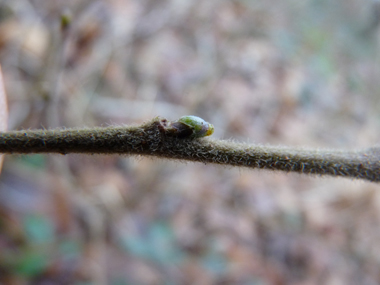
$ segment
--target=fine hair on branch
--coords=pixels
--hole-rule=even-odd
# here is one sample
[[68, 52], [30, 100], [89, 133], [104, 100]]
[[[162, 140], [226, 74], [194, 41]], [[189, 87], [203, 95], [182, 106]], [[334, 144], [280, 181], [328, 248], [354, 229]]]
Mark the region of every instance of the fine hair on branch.
[[178, 128], [174, 128], [169, 121], [161, 117], [157, 117], [141, 125], [123, 126], [99, 128], [71, 129], [36, 130], [13, 131], [0, 133], [0, 153], [15, 154], [54, 153], [67, 154], [71, 153], [94, 154], [118, 154], [151, 156], [170, 159], [235, 166], [311, 174], [338, 176], [366, 180], [376, 182], [380, 182], [380, 146], [361, 150], [334, 150], [281, 147], [238, 143], [229, 141], [206, 138], [199, 138], [179, 136]]

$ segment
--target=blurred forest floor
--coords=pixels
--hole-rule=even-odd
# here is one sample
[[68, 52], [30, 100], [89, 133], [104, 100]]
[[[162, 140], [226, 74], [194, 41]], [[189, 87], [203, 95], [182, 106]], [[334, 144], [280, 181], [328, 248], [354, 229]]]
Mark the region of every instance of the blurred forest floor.
[[[251, 1], [134, 0], [82, 1], [0, 0], [0, 57], [9, 103], [10, 129], [75, 127], [139, 123], [158, 115], [174, 120], [183, 115], [197, 115], [214, 124], [216, 138], [248, 142], [316, 147], [347, 148], [369, 147], [380, 142], [380, 2], [356, 0], [319, 1], [315, 0]], [[380, 284], [380, 190], [377, 184], [345, 179], [313, 177], [135, 157], [67, 155], [32, 155], [28, 156], [6, 156], [0, 182], [0, 284]]]

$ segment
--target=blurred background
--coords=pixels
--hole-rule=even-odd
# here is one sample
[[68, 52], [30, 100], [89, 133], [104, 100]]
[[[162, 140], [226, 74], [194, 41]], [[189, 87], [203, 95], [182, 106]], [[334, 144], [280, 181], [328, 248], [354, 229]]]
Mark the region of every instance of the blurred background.
[[[0, 0], [0, 57], [9, 103], [9, 129], [104, 126], [140, 123], [158, 115], [174, 120], [183, 115], [197, 115], [216, 125], [214, 138], [262, 144], [337, 148], [341, 149], [369, 147], [379, 143], [380, 115], [380, 2], [367, 0], [286, 0], [282, 1], [236, 0], [191, 1], [187, 0], [55, 0]], [[347, 179], [310, 176], [169, 161], [141, 157], [86, 155], [7, 155], [0, 179], [0, 284], [380, 284], [380, 190], [377, 184]]]

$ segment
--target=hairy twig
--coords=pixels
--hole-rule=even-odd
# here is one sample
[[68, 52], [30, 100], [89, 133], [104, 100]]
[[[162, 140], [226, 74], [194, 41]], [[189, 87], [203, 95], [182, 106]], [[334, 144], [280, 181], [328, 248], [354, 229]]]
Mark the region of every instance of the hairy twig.
[[380, 182], [380, 147], [376, 147], [355, 151], [327, 150], [251, 145], [206, 138], [199, 139], [190, 137], [184, 138], [178, 136], [176, 131], [166, 119], [158, 117], [142, 125], [132, 126], [83, 129], [69, 129], [16, 131], [0, 133], [0, 153], [17, 153], [21, 154], [40, 153], [58, 153], [117, 154], [153, 156], [174, 159], [256, 168], [311, 174], [341, 176], [367, 180], [376, 182]]

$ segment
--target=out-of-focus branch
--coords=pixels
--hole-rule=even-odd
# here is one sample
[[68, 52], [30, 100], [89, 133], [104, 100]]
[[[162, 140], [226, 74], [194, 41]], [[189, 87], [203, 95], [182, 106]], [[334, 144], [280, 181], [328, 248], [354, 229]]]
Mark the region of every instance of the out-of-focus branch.
[[[0, 65], [0, 132], [3, 131], [7, 130], [8, 120], [8, 115], [7, 100], [5, 88], [3, 78], [1, 67]], [[4, 156], [2, 155], [0, 155], [0, 172], [1, 172]]]
[[247, 167], [309, 174], [341, 176], [378, 182], [380, 181], [380, 147], [375, 147], [363, 150], [351, 151], [310, 149], [256, 145], [244, 144], [227, 141], [204, 138], [200, 139], [178, 138], [163, 118], [158, 117], [144, 124], [133, 126], [81, 129], [29, 130], [0, 133], [0, 153], [16, 153], [20, 154], [43, 153], [56, 153], [67, 154], [72, 153], [95, 154], [116, 154], [153, 156], [162, 158]]

